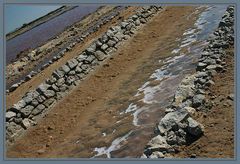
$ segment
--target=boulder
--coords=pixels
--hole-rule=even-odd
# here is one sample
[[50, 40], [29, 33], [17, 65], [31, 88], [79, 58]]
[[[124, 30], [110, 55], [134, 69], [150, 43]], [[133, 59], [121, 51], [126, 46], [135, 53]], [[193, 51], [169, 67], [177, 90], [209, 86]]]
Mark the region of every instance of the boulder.
[[176, 134], [172, 131], [168, 132], [166, 137], [168, 138], [166, 140], [168, 144], [172, 145], [177, 144], [178, 141], [177, 138]]
[[41, 103], [45, 101], [47, 99], [43, 96], [41, 95], [36, 98], [39, 103]]
[[170, 129], [176, 130], [175, 127], [179, 125], [178, 124], [183, 122], [189, 117], [189, 113], [184, 109], [180, 109], [178, 110], [177, 110], [173, 112], [167, 113], [161, 120], [158, 125], [158, 129], [161, 135], [162, 134], [166, 134], [167, 131], [172, 130]]
[[198, 94], [194, 96], [193, 99], [193, 107], [196, 108], [202, 105], [205, 101], [205, 96], [202, 94]]
[[11, 111], [6, 112], [6, 115], [5, 116], [7, 121], [16, 116], [16, 113]]
[[112, 47], [117, 43], [113, 40], [109, 40], [107, 43], [107, 45], [110, 47]]
[[63, 78], [61, 78], [57, 80], [56, 85], [56, 86], [60, 87], [65, 83], [65, 79]]
[[6, 129], [7, 131], [10, 135], [11, 136], [21, 131], [22, 130], [24, 129], [19, 125], [13, 122], [10, 122], [10, 123], [6, 125]]
[[26, 105], [26, 103], [23, 99], [17, 102], [17, 103], [13, 105], [14, 106], [10, 108], [10, 111], [17, 112], [19, 112], [20, 109], [25, 107]]
[[138, 26], [141, 24], [141, 23], [139, 19], [138, 18], [135, 22], [135, 25]]
[[80, 66], [78, 66], [75, 68], [75, 72], [78, 74], [82, 72], [83, 72], [83, 71]]
[[101, 48], [104, 52], [108, 47], [108, 45], [107, 44], [103, 44], [101, 47]]
[[97, 50], [99, 51], [96, 51], [95, 56], [97, 59], [97, 60], [102, 61], [105, 59], [106, 59], [106, 55], [101, 51]]
[[30, 127], [31, 125], [29, 119], [26, 118], [22, 120], [22, 125], [24, 129], [26, 129]]
[[78, 65], [78, 61], [74, 58], [72, 59], [67, 62], [68, 67], [72, 70], [73, 69]]
[[26, 104], [31, 104], [32, 100], [38, 97], [39, 96], [39, 92], [35, 91], [29, 91], [31, 92], [27, 92], [26, 95], [21, 99], [26, 102], [24, 103]]
[[51, 105], [56, 101], [54, 98], [49, 98], [51, 99], [48, 99], [43, 103], [47, 108]]
[[203, 131], [203, 126], [196, 121], [190, 117], [187, 119], [188, 123], [188, 129], [187, 127], [188, 133], [191, 133], [189, 134], [193, 135], [197, 137], [201, 136], [203, 134], [204, 130]]
[[106, 43], [107, 42], [109, 38], [108, 39], [108, 35], [104, 34], [101, 38], [102, 39], [100, 39], [102, 43]]
[[34, 108], [33, 106], [29, 105], [27, 105], [27, 106], [21, 109], [20, 111], [23, 117], [28, 117], [31, 113]]
[[65, 74], [64, 71], [62, 71], [58, 69], [56, 69], [52, 74], [53, 77], [57, 79], [56, 80], [60, 79], [60, 78], [64, 77]]
[[151, 147], [157, 144], [158, 145], [168, 144], [167, 143], [167, 142], [164, 136], [163, 138], [161, 135], [157, 135], [157, 136], [153, 138], [148, 142], [147, 147]]
[[207, 65], [206, 63], [199, 62], [197, 66], [196, 70], [199, 71], [203, 70]]
[[[62, 66], [58, 69], [64, 72], [64, 75], [68, 73], [71, 69], [66, 65], [66, 64]], [[70, 62], [71, 64], [73, 63], [71, 62]]]
[[44, 83], [43, 83], [39, 85], [37, 89], [36, 89], [38, 93], [43, 94], [45, 93], [43, 92], [46, 92], [51, 86], [51, 85]]
[[45, 106], [41, 104], [40, 104], [34, 109], [33, 110], [31, 114], [35, 116], [41, 113], [45, 108]]

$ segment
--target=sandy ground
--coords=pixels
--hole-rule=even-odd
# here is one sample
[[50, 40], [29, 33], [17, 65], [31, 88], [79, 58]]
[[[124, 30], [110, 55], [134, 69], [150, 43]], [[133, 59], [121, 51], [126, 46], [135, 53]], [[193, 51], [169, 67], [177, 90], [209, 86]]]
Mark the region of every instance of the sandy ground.
[[[64, 98], [39, 122], [37, 126], [33, 127], [21, 138], [12, 146], [7, 149], [7, 157], [90, 157], [94, 155], [93, 148], [108, 145], [117, 137], [123, 135], [131, 129], [132, 123], [132, 116], [125, 117], [125, 121], [119, 124], [115, 123], [119, 116], [119, 110], [130, 105], [131, 97], [155, 69], [155, 63], [160, 59], [169, 56], [176, 45], [176, 38], [181, 37], [184, 31], [193, 25], [195, 17], [191, 17], [188, 21], [187, 16], [194, 11], [194, 7], [188, 6], [183, 7], [177, 6], [175, 7], [166, 7], [166, 9], [157, 15], [132, 38], [122, 47], [117, 51], [115, 55], [103, 64], [98, 70], [94, 72], [77, 87], [73, 90]], [[65, 57], [65, 61], [61, 60], [41, 74], [37, 76], [7, 97], [8, 105], [17, 101], [12, 98], [19, 99], [23, 93], [30, 88], [34, 88], [44, 79], [49, 76], [51, 71], [66, 61]], [[103, 131], [110, 131], [115, 128], [119, 128], [116, 133], [107, 137], [101, 137]], [[80, 45], [66, 56], [69, 57], [85, 47]], [[148, 136], [150, 138], [138, 144], [143, 148], [137, 153], [142, 154], [144, 146], [152, 136]], [[161, 55], [154, 53], [157, 51], [161, 52]]]
[[214, 105], [210, 111], [202, 112], [195, 116], [196, 120], [197, 120], [203, 124], [205, 128], [205, 132], [203, 136], [198, 140], [189, 146], [185, 146], [180, 149], [180, 153], [175, 156], [180, 157], [188, 157], [195, 156], [198, 158], [234, 158], [234, 114], [235, 116], [234, 107], [234, 102], [227, 97], [235, 92], [234, 91], [234, 52], [233, 48], [229, 48], [228, 52], [225, 60], [227, 64], [227, 71], [219, 74], [213, 79], [216, 84], [210, 87], [210, 94], [208, 96], [212, 101]]

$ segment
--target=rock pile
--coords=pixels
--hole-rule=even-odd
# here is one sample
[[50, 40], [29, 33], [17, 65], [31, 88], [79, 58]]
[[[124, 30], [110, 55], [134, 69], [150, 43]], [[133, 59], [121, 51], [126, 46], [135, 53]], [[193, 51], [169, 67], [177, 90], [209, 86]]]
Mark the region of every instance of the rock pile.
[[76, 57], [68, 61], [64, 65], [57, 69], [53, 72], [51, 77], [45, 80], [36, 90], [30, 91], [24, 95], [20, 101], [7, 110], [6, 115], [6, 138], [9, 142], [13, 141], [15, 137], [20, 135], [26, 129], [33, 125], [37, 125], [36, 124], [37, 119], [59, 100], [73, 87], [86, 77], [87, 74], [103, 61], [105, 60], [113, 54], [123, 42], [129, 38], [139, 29], [140, 25], [145, 23], [150, 20], [150, 18], [160, 10], [161, 10], [161, 7], [151, 6], [149, 7], [144, 7], [137, 11], [136, 10], [136, 14], [123, 21], [119, 25], [111, 27], [99, 38], [94, 41], [88, 48]]
[[205, 98], [205, 91], [208, 90], [209, 86], [214, 85], [212, 78], [215, 74], [220, 73], [225, 71], [226, 64], [223, 60], [225, 55], [225, 49], [234, 44], [234, 30], [233, 26], [234, 22], [234, 7], [230, 6], [227, 10], [223, 16], [221, 21], [217, 29], [208, 41], [209, 45], [204, 49], [200, 58], [196, 69], [196, 73], [183, 79], [176, 92], [172, 104], [166, 111], [167, 114], [163, 117], [156, 127], [155, 132], [156, 136], [149, 141], [145, 148], [142, 158], [171, 158], [174, 153], [178, 152], [178, 146], [189, 144], [196, 140], [204, 134], [204, 127], [190, 116], [200, 110], [206, 110], [211, 108], [211, 102]]

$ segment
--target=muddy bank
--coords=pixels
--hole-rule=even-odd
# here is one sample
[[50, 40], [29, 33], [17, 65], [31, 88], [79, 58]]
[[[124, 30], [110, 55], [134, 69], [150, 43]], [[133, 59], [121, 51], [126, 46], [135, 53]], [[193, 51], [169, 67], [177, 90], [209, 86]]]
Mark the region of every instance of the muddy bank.
[[[229, 133], [230, 141], [231, 143], [229, 147], [229, 151], [221, 152], [221, 155], [212, 155], [211, 149], [208, 149], [209, 152], [194, 154], [196, 153], [190, 154], [187, 149], [197, 140], [200, 138], [199, 145], [194, 147], [200, 149], [201, 141], [201, 137], [204, 137], [205, 127], [210, 121], [198, 123], [198, 120], [202, 121], [205, 119], [199, 119], [198, 113], [202, 113], [207, 112], [201, 116], [207, 117], [208, 111], [215, 110], [216, 101], [211, 101], [216, 98], [210, 87], [215, 85], [214, 79], [216, 80], [219, 75], [223, 74], [228, 70], [227, 66], [231, 68], [231, 65], [227, 65], [225, 61], [228, 56], [226, 50], [230, 47], [234, 45], [234, 33], [233, 29], [234, 17], [234, 7], [228, 7], [217, 29], [213, 34], [208, 41], [209, 43], [201, 54], [195, 73], [185, 78], [178, 87], [172, 103], [165, 111], [167, 113], [159, 122], [155, 130], [155, 137], [152, 138], [146, 146], [142, 158], [169, 158], [180, 157], [185, 158], [208, 157], [233, 157], [233, 131]], [[228, 100], [224, 102], [224, 98], [217, 102], [218, 106], [228, 106], [231, 108], [228, 119], [232, 119], [229, 124], [233, 126], [233, 104], [234, 97], [233, 90], [229, 90], [230, 94], [227, 96]], [[211, 133], [208, 128], [208, 136], [212, 136], [209, 133]], [[190, 145], [183, 148], [181, 146], [183, 145]], [[217, 128], [221, 128], [221, 124], [219, 124]], [[229, 130], [234, 130], [230, 126]], [[184, 150], [188, 153], [180, 152]], [[234, 84], [230, 84], [231, 88]], [[188, 156], [184, 156], [184, 154], [188, 154]], [[234, 75], [231, 72], [230, 75]], [[204, 143], [207, 143], [206, 139]], [[207, 142], [213, 142], [212, 140]], [[217, 150], [220, 151], [219, 147]]]
[[63, 13], [72, 9], [76, 7], [74, 6], [63, 6], [59, 8], [39, 18], [31, 22], [27, 23], [26, 23], [19, 28], [11, 32], [6, 35], [6, 39], [7, 41], [19, 35], [20, 35], [25, 32], [32, 29], [33, 28], [49, 20], [54, 18], [54, 17], [58, 16]]

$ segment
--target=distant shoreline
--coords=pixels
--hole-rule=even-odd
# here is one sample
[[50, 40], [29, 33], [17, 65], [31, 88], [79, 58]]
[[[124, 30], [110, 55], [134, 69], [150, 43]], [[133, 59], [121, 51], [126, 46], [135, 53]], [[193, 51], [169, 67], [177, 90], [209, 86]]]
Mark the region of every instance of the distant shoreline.
[[34, 20], [28, 23], [23, 24], [20, 28], [13, 30], [15, 31], [10, 32], [7, 34], [6, 35], [6, 39], [7, 41], [14, 38], [15, 37], [19, 35], [32, 29], [33, 28], [38, 26], [45, 22], [50, 20], [51, 19], [55, 18], [55, 17], [60, 15], [67, 11], [68, 11], [78, 6], [61, 6], [61, 7], [55, 10], [50, 12], [45, 15]]

